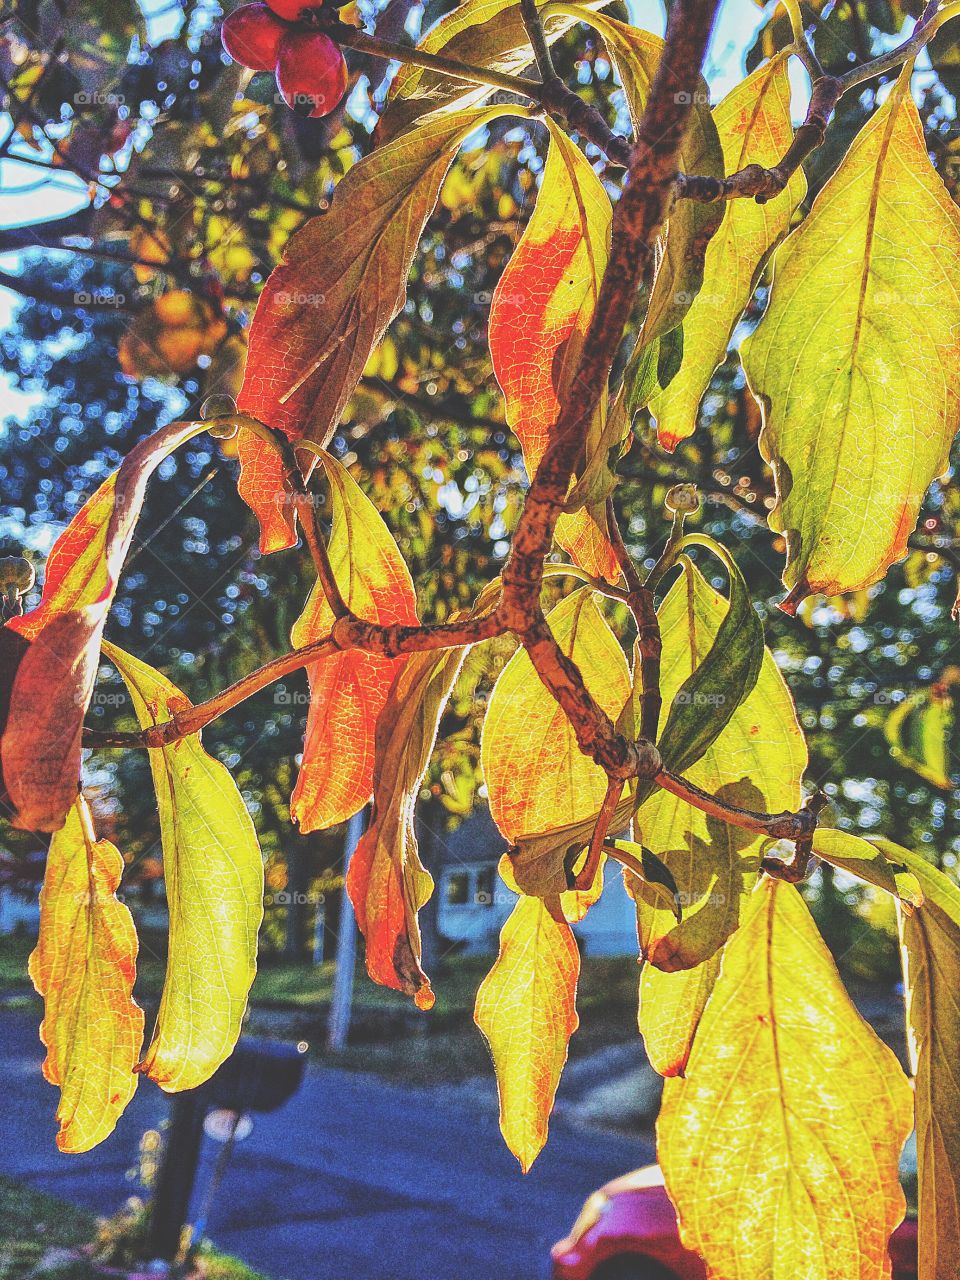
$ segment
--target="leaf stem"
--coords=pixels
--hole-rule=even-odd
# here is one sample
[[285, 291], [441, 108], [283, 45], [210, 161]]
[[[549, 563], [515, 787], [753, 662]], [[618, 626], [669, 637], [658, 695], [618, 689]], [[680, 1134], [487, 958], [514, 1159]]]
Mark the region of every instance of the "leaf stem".
[[651, 742], [656, 742], [662, 705], [660, 674], [662, 651], [662, 639], [652, 590], [643, 580], [624, 542], [611, 496], [607, 501], [607, 524], [612, 547], [628, 586], [627, 604], [633, 616], [637, 630], [637, 649], [640, 665], [640, 682], [641, 688], [639, 736]]
[[810, 808], [797, 812], [763, 813], [733, 805], [703, 790], [688, 780], [662, 768], [653, 779], [661, 788], [710, 816], [716, 817], [729, 825], [774, 839], [784, 839], [798, 842], [812, 838], [817, 816]]
[[579, 891], [586, 891], [590, 889], [596, 877], [608, 831], [623, 792], [623, 782], [619, 779], [610, 779], [604, 799], [597, 818], [586, 859], [580, 871], [575, 874], [571, 887]]
[[413, 46], [394, 42], [370, 35], [339, 21], [321, 26], [339, 45], [388, 60], [419, 66], [470, 83], [484, 85], [525, 96], [538, 104], [541, 100], [542, 85], [538, 81], [460, 62], [442, 55], [432, 54]]

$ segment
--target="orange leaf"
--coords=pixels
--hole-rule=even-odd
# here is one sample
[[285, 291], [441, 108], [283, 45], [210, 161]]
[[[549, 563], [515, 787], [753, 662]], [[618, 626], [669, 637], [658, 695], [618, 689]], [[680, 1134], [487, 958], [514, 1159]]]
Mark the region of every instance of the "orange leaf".
[[108, 1136], [136, 1090], [137, 1077], [134, 1071], [143, 1041], [144, 1015], [131, 996], [136, 974], [137, 936], [129, 909], [116, 898], [124, 860], [111, 842], [96, 840], [87, 804], [81, 795], [70, 810], [65, 826], [51, 840], [40, 904], [41, 911], [39, 941], [29, 961], [30, 976], [44, 1000], [44, 1017], [39, 1033], [48, 1053], [42, 1070], [47, 1081], [60, 1087], [58, 1149], [71, 1153], [87, 1151]]
[[705, 1259], [710, 1280], [762, 1280], [803, 1275], [804, 1280], [879, 1280], [890, 1275], [889, 1237], [905, 1213], [904, 1197], [898, 1181], [898, 1157], [913, 1124], [913, 1093], [895, 1057], [856, 1011], [796, 887], [765, 878], [754, 888], [740, 928], [726, 943], [718, 977], [699, 1023], [683, 1079], [667, 1080], [658, 1128], [658, 1151], [668, 1191], [678, 1210], [683, 1243]]
[[[610, 200], [586, 158], [560, 130], [551, 127], [550, 146], [536, 207], [493, 295], [489, 324], [489, 342], [494, 371], [505, 396], [507, 420], [520, 442], [529, 476], [535, 476], [578, 363], [582, 341], [592, 317], [607, 260], [611, 211]], [[557, 541], [590, 573], [616, 580], [619, 571], [600, 516], [592, 508], [561, 516], [556, 529]]]
[[569, 1039], [579, 1024], [575, 1004], [580, 959], [576, 941], [556, 898], [549, 901], [523, 896], [502, 928], [498, 958], [478, 991], [474, 1018], [488, 1043], [494, 1061], [500, 1100], [500, 1126], [505, 1142], [526, 1173], [546, 1143], [549, 1117], [568, 1050]]
[[420, 964], [421, 952], [417, 913], [433, 891], [433, 880], [420, 863], [414, 824], [415, 805], [435, 741], [440, 718], [466, 652], [464, 648], [414, 654], [399, 671], [377, 725], [375, 773], [376, 783], [370, 826], [361, 839], [348, 867], [347, 888], [366, 942], [366, 966], [372, 980], [412, 995], [420, 1009], [431, 1009], [435, 998]]
[[159, 463], [183, 442], [203, 429], [194, 424], [173, 423], [139, 443], [87, 502], [54, 545], [49, 556], [41, 602], [36, 609], [5, 624], [32, 643], [22, 657], [11, 690], [9, 712], [0, 747], [3, 777], [14, 811], [11, 821], [19, 828], [53, 832], [61, 827], [78, 791], [81, 730], [96, 676], [102, 633], [143, 502], [147, 482]]
[[[405, 661], [353, 650], [322, 659], [307, 668], [311, 692], [302, 766], [291, 800], [292, 816], [303, 832], [330, 828], [358, 811], [368, 802], [373, 788], [375, 728], [393, 680]], [[348, 605], [360, 619], [381, 624], [418, 624], [414, 586], [403, 558], [383, 519], [347, 471], [334, 457], [324, 454], [322, 461], [329, 480], [333, 519], [328, 553], [333, 572]], [[335, 620], [318, 581], [290, 635], [295, 648], [328, 636]]]
[[[480, 107], [431, 116], [383, 145], [354, 166], [337, 187], [330, 211], [307, 222], [290, 240], [281, 263], [271, 275], [261, 295], [250, 331], [249, 351], [239, 408], [295, 440], [305, 438], [326, 446], [370, 356], [405, 300], [407, 275], [426, 221], [432, 212], [449, 165], [466, 135], [506, 110], [523, 115], [523, 108]], [[240, 493], [261, 520], [261, 550], [266, 553], [294, 545], [296, 539], [293, 509], [285, 500], [282, 469], [275, 451], [243, 429], [238, 440], [241, 465]]]

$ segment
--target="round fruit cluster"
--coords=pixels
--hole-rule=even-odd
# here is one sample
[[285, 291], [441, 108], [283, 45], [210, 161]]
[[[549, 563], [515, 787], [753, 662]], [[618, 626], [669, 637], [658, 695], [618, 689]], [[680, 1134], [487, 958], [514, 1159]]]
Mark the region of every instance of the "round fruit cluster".
[[300, 115], [317, 118], [330, 114], [343, 99], [347, 84], [347, 69], [340, 47], [327, 35], [304, 24], [303, 19], [310, 7], [302, 0], [256, 0], [238, 7], [224, 19], [221, 35], [224, 48], [233, 60], [254, 71], [275, 71], [278, 89], [285, 103]]

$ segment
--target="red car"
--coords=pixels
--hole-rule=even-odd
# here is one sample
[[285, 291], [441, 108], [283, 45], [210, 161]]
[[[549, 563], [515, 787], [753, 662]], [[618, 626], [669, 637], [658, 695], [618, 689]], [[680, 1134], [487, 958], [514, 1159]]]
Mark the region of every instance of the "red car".
[[[661, 1169], [654, 1165], [631, 1172], [606, 1184], [587, 1199], [569, 1234], [551, 1248], [553, 1280], [706, 1280], [707, 1272], [699, 1256], [685, 1249], [680, 1241], [676, 1213], [666, 1193]], [[916, 1151], [912, 1137], [901, 1161], [901, 1176], [908, 1203], [908, 1215], [896, 1230], [890, 1243], [894, 1280], [917, 1280]]]

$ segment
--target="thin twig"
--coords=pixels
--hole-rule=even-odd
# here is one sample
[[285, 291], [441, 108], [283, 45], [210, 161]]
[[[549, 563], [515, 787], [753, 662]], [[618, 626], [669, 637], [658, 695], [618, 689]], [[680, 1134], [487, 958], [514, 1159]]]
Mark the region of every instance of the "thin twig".
[[339, 45], [388, 60], [420, 66], [468, 83], [484, 85], [518, 94], [539, 103], [542, 85], [534, 80], [464, 63], [458, 60], [427, 52], [411, 45], [397, 43], [366, 34], [349, 25], [337, 22], [322, 22], [321, 26]]
[[520, 0], [519, 7], [522, 21], [532, 48], [536, 65], [542, 81], [547, 84], [559, 78], [554, 65], [536, 0]]
[[590, 889], [596, 877], [608, 831], [623, 792], [623, 782], [618, 779], [611, 779], [608, 786], [594, 829], [586, 859], [582, 868], [573, 878], [573, 883], [571, 887], [579, 891], [586, 891]]

